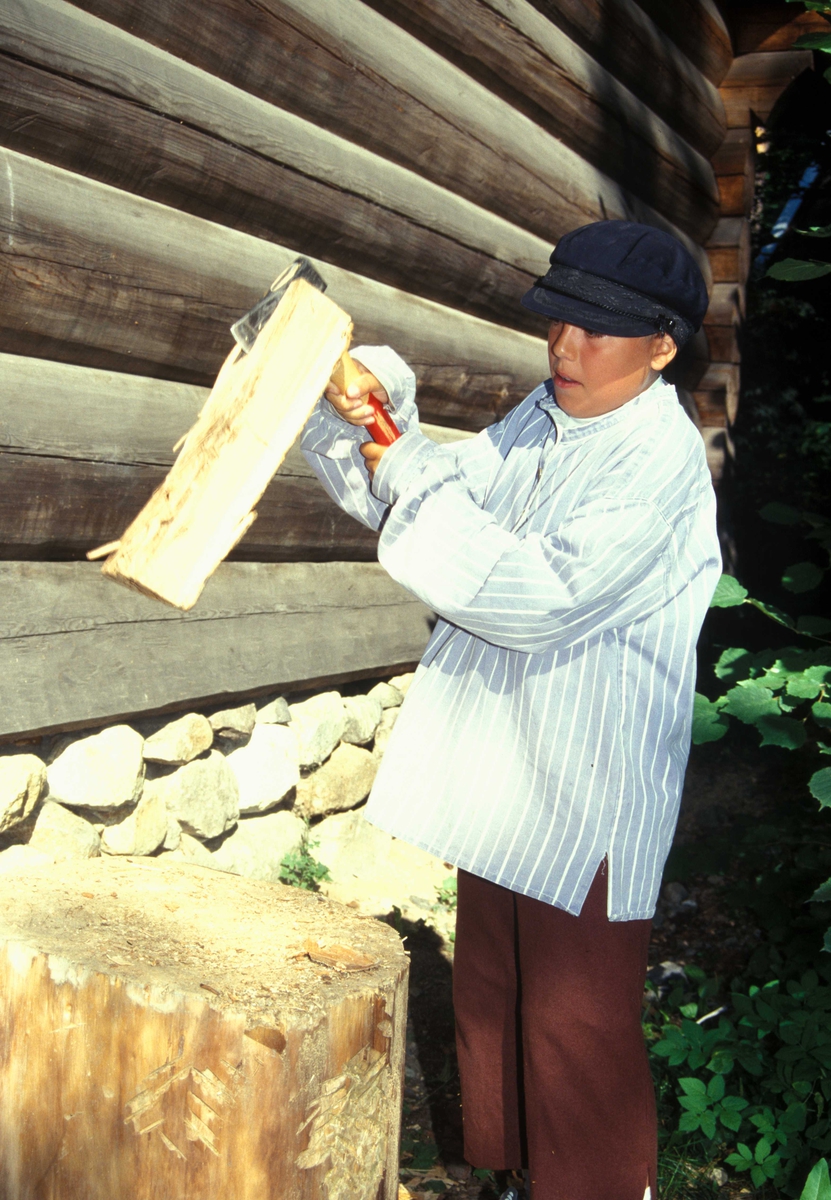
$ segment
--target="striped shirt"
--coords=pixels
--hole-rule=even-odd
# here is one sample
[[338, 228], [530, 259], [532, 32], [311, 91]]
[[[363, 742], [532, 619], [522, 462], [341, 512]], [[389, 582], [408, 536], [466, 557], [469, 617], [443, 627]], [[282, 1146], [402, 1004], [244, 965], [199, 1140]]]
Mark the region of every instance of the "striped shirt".
[[390, 574], [440, 616], [390, 739], [366, 810], [376, 826], [470, 872], [578, 915], [600, 861], [608, 859], [609, 916], [613, 921], [651, 918], [676, 821], [690, 739], [697, 636], [721, 570], [713, 492], [701, 437], [679, 404], [675, 389], [660, 379], [632, 401], [593, 420], [576, 421], [558, 408], [549, 379], [500, 421], [469, 440], [438, 447], [419, 432], [413, 374], [392, 350], [372, 346], [354, 353], [385, 385], [403, 437], [382, 457], [371, 491], [358, 447], [368, 435], [343, 421], [322, 399], [303, 434], [304, 453], [334, 499], [362, 522], [381, 530], [378, 559]]

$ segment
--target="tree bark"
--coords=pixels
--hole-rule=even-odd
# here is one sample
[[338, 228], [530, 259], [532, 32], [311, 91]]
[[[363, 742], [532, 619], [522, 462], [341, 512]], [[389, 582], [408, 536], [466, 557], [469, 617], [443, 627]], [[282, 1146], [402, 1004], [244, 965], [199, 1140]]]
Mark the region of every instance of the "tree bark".
[[189, 1200], [261, 1200], [265, 1196], [291, 1196], [301, 1200], [395, 1200], [398, 1192], [397, 1152], [405, 1042], [407, 959], [393, 929], [310, 893], [181, 864], [98, 860], [27, 873], [25, 889], [13, 875], [0, 879], [4, 918], [0, 944], [0, 1103], [0, 1194], [9, 1200], [60, 1200], [75, 1195], [90, 1200], [140, 1200], [152, 1194]]

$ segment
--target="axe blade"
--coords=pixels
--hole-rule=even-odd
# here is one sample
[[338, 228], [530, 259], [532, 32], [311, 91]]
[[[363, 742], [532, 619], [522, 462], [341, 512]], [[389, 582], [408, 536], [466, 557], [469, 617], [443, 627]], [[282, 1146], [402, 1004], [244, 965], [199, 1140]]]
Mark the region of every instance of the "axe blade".
[[251, 351], [258, 335], [279, 303], [289, 285], [297, 279], [304, 279], [322, 293], [326, 291], [327, 285], [310, 260], [301, 255], [291, 263], [274, 281], [265, 295], [242, 317], [231, 326], [231, 332], [238, 345], [247, 353]]

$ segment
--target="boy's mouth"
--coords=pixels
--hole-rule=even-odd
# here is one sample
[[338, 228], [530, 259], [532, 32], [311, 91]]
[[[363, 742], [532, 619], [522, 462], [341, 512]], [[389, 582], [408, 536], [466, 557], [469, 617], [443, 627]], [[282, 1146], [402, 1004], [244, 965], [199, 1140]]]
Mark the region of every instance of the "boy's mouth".
[[579, 382], [566, 376], [559, 372], [555, 372], [553, 379], [555, 386], [565, 388], [579, 386]]

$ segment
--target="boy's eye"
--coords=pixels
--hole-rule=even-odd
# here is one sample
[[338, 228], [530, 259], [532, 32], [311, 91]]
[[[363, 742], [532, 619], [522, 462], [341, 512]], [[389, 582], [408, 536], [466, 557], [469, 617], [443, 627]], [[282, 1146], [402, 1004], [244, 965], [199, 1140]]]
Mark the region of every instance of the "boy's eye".
[[585, 330], [586, 336], [593, 339], [597, 339], [602, 338], [606, 336], [605, 334], [599, 331], [589, 330]]

